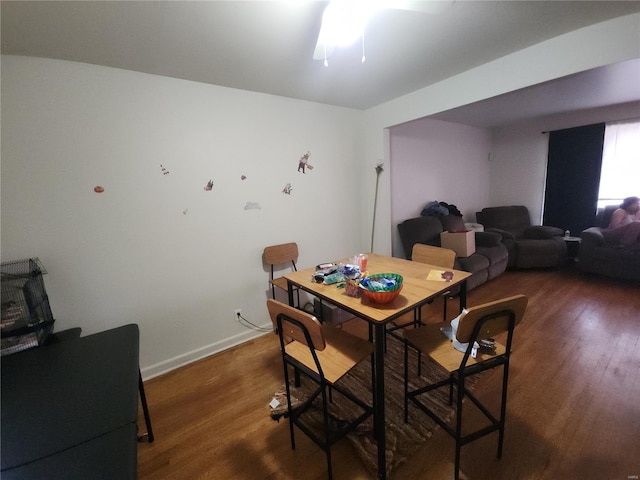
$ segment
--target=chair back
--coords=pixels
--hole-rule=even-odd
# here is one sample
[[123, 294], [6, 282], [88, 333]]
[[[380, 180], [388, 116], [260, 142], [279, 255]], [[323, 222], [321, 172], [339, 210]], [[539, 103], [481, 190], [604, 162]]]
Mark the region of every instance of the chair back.
[[481, 212], [476, 212], [476, 216], [477, 222], [483, 225], [485, 230], [493, 228], [507, 231], [511, 233], [517, 238], [522, 237], [526, 229], [532, 225], [529, 212], [527, 206], [504, 206], [483, 208]]
[[514, 327], [520, 323], [525, 312], [528, 300], [525, 295], [520, 294], [499, 300], [472, 307], [466, 310], [460, 317], [456, 337], [460, 343], [468, 343], [472, 340], [476, 326], [481, 321], [483, 321], [482, 327], [474, 340], [489, 338], [509, 330], [509, 321], [512, 313], [514, 316]]
[[281, 338], [287, 338], [292, 339], [306, 345], [312, 349], [320, 351], [324, 350], [326, 346], [320, 323], [314, 316], [302, 310], [291, 307], [279, 301], [272, 299], [267, 299], [267, 306], [274, 328]]
[[445, 268], [453, 268], [454, 266], [456, 255], [455, 251], [444, 248], [421, 244], [414, 244], [412, 251], [412, 261], [439, 266]]
[[266, 264], [271, 266], [284, 264], [292, 262], [295, 269], [295, 263], [298, 257], [298, 245], [294, 242], [270, 246], [266, 247], [263, 252], [263, 259]]

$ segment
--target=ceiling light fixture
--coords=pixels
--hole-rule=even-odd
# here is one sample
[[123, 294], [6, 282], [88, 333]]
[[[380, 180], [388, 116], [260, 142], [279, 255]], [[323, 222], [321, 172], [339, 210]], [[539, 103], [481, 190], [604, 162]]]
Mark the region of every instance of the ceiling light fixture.
[[368, 0], [332, 0], [326, 8], [323, 15], [321, 27], [313, 57], [315, 59], [324, 60], [324, 65], [328, 66], [327, 58], [332, 54], [335, 47], [342, 47], [352, 45], [358, 38], [362, 38], [362, 63], [366, 59], [364, 53], [364, 30], [367, 22], [374, 12], [380, 8], [379, 2]]
[[328, 66], [328, 59], [336, 47], [343, 47], [353, 44], [358, 38], [362, 38], [362, 64], [366, 59], [365, 54], [364, 33], [367, 22], [377, 12], [384, 9], [402, 10], [425, 14], [440, 14], [453, 5], [456, 0], [331, 0], [325, 9], [322, 19], [321, 26], [313, 56], [313, 60], [323, 60], [325, 67]]

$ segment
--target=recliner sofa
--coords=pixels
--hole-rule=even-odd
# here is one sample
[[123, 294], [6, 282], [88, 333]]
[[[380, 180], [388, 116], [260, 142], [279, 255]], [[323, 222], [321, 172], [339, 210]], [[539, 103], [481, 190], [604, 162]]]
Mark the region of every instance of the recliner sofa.
[[608, 225], [613, 212], [618, 206], [608, 206], [598, 212], [595, 221], [595, 226], [585, 229], [581, 234], [581, 240], [578, 258], [578, 269], [583, 272], [596, 274], [625, 280], [640, 281], [640, 243], [628, 247], [610, 244], [605, 238], [602, 232]]
[[[481, 232], [475, 231], [476, 252], [468, 257], [456, 257], [454, 268], [472, 273], [467, 282], [467, 289], [469, 290], [503, 273], [507, 269], [508, 252], [501, 240], [501, 235], [497, 233]], [[406, 258], [410, 260], [413, 246], [418, 243], [440, 247], [440, 233], [444, 231], [458, 231], [465, 228], [462, 218], [454, 215], [438, 216], [427, 215], [406, 220], [397, 226], [402, 242]]]
[[559, 228], [550, 226], [532, 225], [529, 212], [526, 206], [500, 206], [484, 208], [476, 214], [477, 222], [483, 225], [486, 232], [496, 232], [502, 235], [502, 240], [509, 253], [508, 268], [542, 268], [555, 267], [567, 261], [567, 246], [563, 236], [563, 230]]

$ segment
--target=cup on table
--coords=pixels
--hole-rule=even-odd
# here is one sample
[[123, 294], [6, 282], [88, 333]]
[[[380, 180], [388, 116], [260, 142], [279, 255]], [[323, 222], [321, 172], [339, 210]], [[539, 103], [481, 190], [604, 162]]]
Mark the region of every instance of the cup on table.
[[366, 271], [367, 266], [368, 256], [365, 254], [360, 254], [356, 255], [356, 264], [360, 267], [360, 271], [362, 272]]

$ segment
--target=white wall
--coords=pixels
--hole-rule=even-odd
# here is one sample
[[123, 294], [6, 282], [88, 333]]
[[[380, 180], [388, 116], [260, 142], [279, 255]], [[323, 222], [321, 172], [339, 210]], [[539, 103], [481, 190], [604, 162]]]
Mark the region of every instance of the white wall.
[[[361, 112], [346, 109], [93, 65], [25, 57], [2, 56], [2, 261], [39, 256], [49, 273], [44, 277], [59, 330], [80, 325], [85, 335], [134, 321], [141, 327], [141, 367], [147, 377], [247, 339], [256, 334], [234, 322], [233, 309], [242, 308], [245, 317], [262, 326], [269, 322], [265, 306], [268, 273], [262, 266], [262, 250], [266, 245], [295, 241], [300, 245], [300, 267], [338, 259], [368, 248], [360, 240], [357, 146]], [[308, 150], [313, 171], [297, 172], [299, 159]], [[259, 204], [261, 209], [244, 209], [248, 201]], [[281, 192], [288, 182], [293, 186], [290, 196]], [[211, 191], [203, 190], [209, 179], [215, 184]], [[95, 185], [104, 186], [104, 193], [94, 193]], [[170, 172], [164, 176], [160, 164]]]
[[474, 221], [477, 209], [487, 204], [489, 196], [489, 180], [490, 167], [488, 159], [491, 148], [491, 134], [489, 130], [435, 120], [422, 119], [390, 128], [390, 156], [393, 160], [390, 171], [391, 183], [391, 218], [393, 234], [393, 255], [400, 257], [406, 256], [397, 230], [397, 224], [407, 219], [419, 216], [422, 209], [430, 201], [443, 201], [457, 206], [463, 214], [465, 221]]

